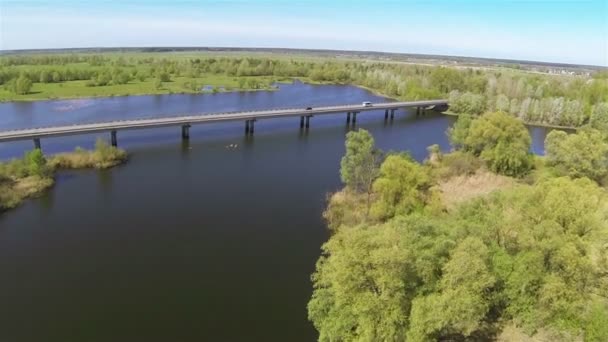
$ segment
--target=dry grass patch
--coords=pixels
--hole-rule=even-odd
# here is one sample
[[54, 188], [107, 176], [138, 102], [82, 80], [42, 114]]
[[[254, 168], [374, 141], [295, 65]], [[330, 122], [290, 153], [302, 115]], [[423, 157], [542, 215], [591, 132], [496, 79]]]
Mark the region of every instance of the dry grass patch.
[[531, 336], [527, 334], [521, 329], [512, 324], [510, 324], [505, 326], [495, 340], [501, 342], [509, 342], [513, 341], [524, 342], [563, 342], [567, 341], [578, 342], [582, 342], [583, 340], [582, 336], [575, 336], [564, 332], [560, 333], [554, 331], [550, 331], [546, 329], [540, 329]]
[[329, 228], [336, 231], [341, 225], [351, 226], [355, 226], [367, 220], [368, 212], [367, 201], [368, 199], [366, 194], [360, 194], [344, 189], [329, 196], [327, 209], [324, 211], [323, 216], [327, 221]]
[[15, 207], [25, 199], [29, 197], [40, 195], [43, 191], [52, 186], [54, 182], [52, 178], [43, 178], [36, 176], [30, 176], [25, 178], [13, 179], [6, 179], [0, 180], [0, 212]]
[[517, 183], [514, 179], [509, 177], [495, 174], [488, 171], [480, 169], [471, 175], [465, 175], [455, 176], [439, 182], [438, 186], [441, 194], [442, 202], [448, 210], [452, 209], [459, 204], [480, 196], [484, 196], [498, 190], [503, 190], [511, 187]]
[[94, 151], [89, 151], [79, 148], [78, 148], [73, 152], [57, 154], [49, 158], [48, 162], [50, 166], [56, 169], [73, 169], [92, 168], [101, 169], [110, 168], [126, 161], [127, 157], [127, 153], [123, 150], [110, 146], [102, 140], [98, 140]]

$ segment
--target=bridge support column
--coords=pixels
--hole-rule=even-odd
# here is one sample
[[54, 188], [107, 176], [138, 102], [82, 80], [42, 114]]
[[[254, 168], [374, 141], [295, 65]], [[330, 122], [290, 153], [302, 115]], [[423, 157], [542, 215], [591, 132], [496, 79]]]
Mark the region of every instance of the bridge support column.
[[254, 126], [255, 118], [254, 120], [250, 120], [249, 130], [249, 134], [252, 135], [253, 135], [254, 131]]
[[41, 149], [41, 147], [40, 138], [34, 138], [33, 140], [34, 144], [34, 148], [37, 149]]
[[353, 126], [356, 125], [357, 116], [358, 112], [353, 112], [352, 115], [353, 113], [352, 122]]
[[306, 117], [302, 116], [300, 118], [300, 128], [304, 128], [304, 124], [305, 118]]
[[313, 116], [308, 115], [310, 116], [306, 116], [305, 128], [306, 126], [307, 130], [310, 126], [310, 118]]
[[117, 147], [117, 132], [114, 130], [112, 130], [111, 133], [111, 144], [113, 147]]
[[420, 107], [416, 107], [416, 116], [420, 116]]
[[347, 125], [350, 124], [351, 118], [351, 112], [347, 112], [347, 116], [346, 121]]
[[387, 120], [388, 119], [389, 111], [387, 108], [385, 111], [385, 114], [384, 119]]
[[245, 134], [247, 135], [249, 134], [249, 130], [250, 124], [249, 120], [246, 120], [245, 125]]
[[189, 131], [190, 125], [188, 124], [186, 125], [182, 125], [181, 133], [183, 141], [184, 140], [188, 140], [189, 138]]
[[390, 118], [392, 120], [394, 119], [395, 109], [391, 109]]

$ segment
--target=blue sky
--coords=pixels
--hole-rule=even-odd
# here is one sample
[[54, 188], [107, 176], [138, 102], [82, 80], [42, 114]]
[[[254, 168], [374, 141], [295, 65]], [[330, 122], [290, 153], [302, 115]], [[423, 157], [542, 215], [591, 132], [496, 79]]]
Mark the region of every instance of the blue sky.
[[608, 66], [608, 0], [538, 0], [534, 1], [512, 0], [418, 0], [412, 1], [383, 0], [375, 1], [353, 0], [261, 0], [257, 1], [235, 0], [123, 0], [107, 1], [79, 0], [0, 0], [0, 49], [140, 46], [224, 46], [344, 49], [506, 58], [600, 65]]

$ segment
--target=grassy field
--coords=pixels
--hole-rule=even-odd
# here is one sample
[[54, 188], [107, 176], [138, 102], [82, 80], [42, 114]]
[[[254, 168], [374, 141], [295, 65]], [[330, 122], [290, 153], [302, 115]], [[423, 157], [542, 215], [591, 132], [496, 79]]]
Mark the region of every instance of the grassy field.
[[[227, 75], [224, 70], [212, 72], [198, 72], [196, 77], [189, 76], [185, 71], [191, 60], [197, 59], [204, 60], [209, 59], [263, 58], [287, 61], [310, 61], [319, 59], [312, 56], [276, 55], [267, 53], [223, 52], [115, 52], [111, 53], [79, 53], [78, 56], [102, 57], [103, 61], [98, 64], [84, 62], [64, 63], [5, 65], [0, 64], [0, 72], [9, 71], [15, 75], [27, 73], [34, 82], [28, 94], [18, 94], [6, 84], [0, 87], [0, 102], [17, 101], [30, 101], [50, 99], [70, 99], [75, 98], [184, 93], [194, 93], [218, 91], [240, 91], [273, 90], [272, 83], [290, 81], [292, 79], [273, 76], [241, 76]], [[58, 71], [62, 73], [67, 71], [74, 72], [84, 71], [93, 73], [110, 72], [115, 69], [130, 75], [130, 80], [125, 84], [110, 83], [102, 86], [89, 86], [87, 80], [66, 81], [47, 83], [38, 82], [39, 73]], [[177, 68], [169, 72], [170, 80], [157, 87], [155, 74], [170, 64]], [[147, 76], [142, 80], [137, 75], [141, 73]]]
[[[86, 86], [86, 81], [69, 81], [58, 83], [34, 83], [30, 93], [23, 95], [16, 94], [4, 88], [0, 88], [0, 101], [26, 101], [50, 99], [64, 99], [90, 97], [101, 97], [135, 95], [154, 94], [193, 93], [202, 93], [201, 88], [205, 87], [207, 92], [211, 92], [214, 87], [219, 91], [237, 91], [268, 90], [273, 89], [265, 85], [277, 81], [271, 77], [245, 77], [245, 79], [254, 79], [264, 86], [258, 89], [248, 87], [246, 81], [244, 87], [240, 88], [238, 77], [234, 77], [212, 74], [208, 74], [197, 78], [183, 77], [172, 77], [171, 82], [163, 82], [161, 88], [155, 88], [155, 79], [149, 78], [142, 82], [138, 80], [132, 80], [125, 84], [90, 87]], [[196, 82], [198, 86], [196, 90], [191, 87], [192, 82]]]

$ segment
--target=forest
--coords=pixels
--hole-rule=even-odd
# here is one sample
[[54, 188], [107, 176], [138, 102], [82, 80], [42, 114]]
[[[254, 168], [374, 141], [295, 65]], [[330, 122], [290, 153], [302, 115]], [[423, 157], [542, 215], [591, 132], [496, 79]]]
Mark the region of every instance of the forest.
[[330, 197], [324, 215], [332, 234], [323, 247], [312, 278], [314, 291], [308, 306], [309, 318], [319, 332], [319, 341], [473, 341], [484, 340], [519, 341], [608, 341], [608, 205], [606, 189], [608, 178], [608, 134], [588, 125], [571, 134], [555, 130], [548, 135], [546, 157], [534, 156], [529, 151], [531, 140], [523, 122], [504, 112], [498, 111], [476, 116], [462, 115], [448, 133], [454, 150], [443, 154], [436, 145], [430, 146], [428, 158], [419, 164], [406, 153], [386, 153], [377, 149], [372, 136], [364, 129], [348, 132], [340, 170], [344, 188]]
[[590, 75], [559, 75], [536, 73], [509, 68], [483, 68], [417, 65], [403, 63], [306, 56], [286, 56], [262, 55], [256, 56], [191, 54], [136, 53], [116, 54], [83, 54], [17, 55], [0, 57], [0, 100], [5, 101], [76, 97], [200, 92], [204, 88], [210, 91], [220, 91], [272, 89], [275, 83], [295, 79], [315, 83], [354, 84], [395, 99], [412, 100], [449, 98], [451, 113], [477, 115], [488, 111], [503, 111], [532, 124], [568, 127], [580, 127], [595, 121], [604, 121], [608, 115], [608, 73], [600, 72]]

